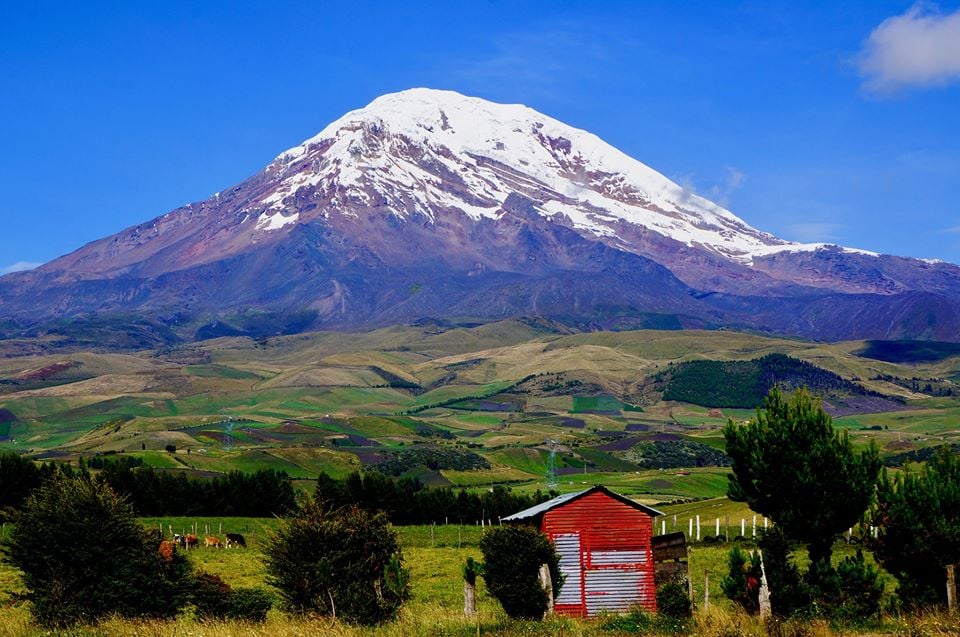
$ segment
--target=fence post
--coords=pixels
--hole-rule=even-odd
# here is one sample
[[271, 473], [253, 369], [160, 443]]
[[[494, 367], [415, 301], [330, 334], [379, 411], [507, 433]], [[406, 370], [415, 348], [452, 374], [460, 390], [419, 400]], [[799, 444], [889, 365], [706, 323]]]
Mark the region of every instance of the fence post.
[[476, 591], [475, 584], [464, 578], [463, 584], [464, 594], [464, 613], [466, 617], [472, 617], [476, 615]]
[[946, 584], [947, 592], [948, 612], [952, 614], [956, 612], [957, 598], [957, 592], [955, 576], [955, 565], [951, 564], [946, 566]]
[[701, 536], [700, 515], [698, 514], [696, 517], [696, 540], [700, 542]]
[[765, 566], [762, 553], [759, 549], [756, 550], [760, 556], [761, 572], [761, 582], [759, 594], [759, 613], [762, 620], [766, 619], [772, 615], [772, 608], [770, 598], [770, 591], [765, 571]]
[[703, 606], [704, 610], [709, 609], [709, 571], [705, 572], [704, 604]]
[[540, 582], [547, 595], [547, 608], [545, 612], [545, 616], [554, 614], [554, 600], [552, 580], [548, 564], [542, 564], [540, 568], [539, 575]]

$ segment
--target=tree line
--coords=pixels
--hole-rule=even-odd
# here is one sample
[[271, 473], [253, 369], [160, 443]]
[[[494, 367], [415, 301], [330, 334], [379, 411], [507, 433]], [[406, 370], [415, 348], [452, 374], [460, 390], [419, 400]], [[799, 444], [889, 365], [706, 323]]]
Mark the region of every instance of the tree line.
[[[62, 474], [86, 478], [109, 486], [129, 503], [137, 515], [145, 517], [183, 516], [229, 516], [262, 517], [284, 514], [297, 508], [296, 494], [288, 475], [284, 471], [260, 470], [250, 473], [235, 471], [211, 478], [190, 478], [185, 473], [164, 471], [140, 465], [135, 458], [106, 459], [98, 458], [75, 467], [62, 463], [35, 463], [14, 453], [2, 453], [0, 459], [0, 517], [20, 508], [28, 496], [54, 475]], [[442, 523], [475, 524], [482, 520], [493, 521], [535, 505], [553, 497], [538, 490], [531, 495], [516, 493], [501, 485], [476, 493], [448, 488], [428, 488], [418, 480], [406, 478], [395, 479], [375, 471], [355, 472], [343, 479], [336, 479], [322, 472], [317, 481], [317, 497], [333, 506], [357, 505], [372, 512], [383, 511], [394, 525]]]
[[97, 460], [90, 464], [100, 471], [92, 475], [86, 462], [75, 468], [68, 464], [47, 462], [39, 465], [14, 453], [2, 453], [0, 459], [0, 517], [20, 508], [29, 495], [52, 477], [61, 474], [89, 479], [99, 484], [107, 484], [118, 494], [125, 497], [138, 516], [231, 516], [262, 517], [282, 514], [297, 507], [295, 492], [288, 475], [283, 471], [261, 470], [250, 473], [235, 471], [211, 478], [188, 478], [185, 473], [160, 471], [147, 466], [138, 466], [136, 459]]
[[546, 494], [538, 490], [531, 495], [516, 493], [503, 486], [496, 486], [486, 491], [476, 492], [446, 488], [427, 488], [420, 481], [408, 478], [394, 479], [371, 470], [362, 475], [357, 471], [342, 479], [336, 479], [322, 472], [317, 480], [316, 497], [334, 507], [344, 507], [356, 505], [373, 512], [383, 511], [392, 523], [398, 525], [427, 524], [476, 524], [481, 520], [494, 521], [545, 501], [556, 494]]

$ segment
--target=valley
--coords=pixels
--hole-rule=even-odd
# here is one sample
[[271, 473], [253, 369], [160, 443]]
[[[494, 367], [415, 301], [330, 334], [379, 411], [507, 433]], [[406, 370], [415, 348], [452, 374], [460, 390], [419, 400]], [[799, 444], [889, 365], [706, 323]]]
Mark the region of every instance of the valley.
[[[578, 333], [541, 320], [513, 319], [491, 323], [407, 325], [360, 333], [315, 332], [267, 338], [225, 337], [177, 346], [121, 353], [91, 352], [0, 357], [0, 449], [16, 451], [38, 460], [73, 462], [100, 457], [129, 457], [157, 469], [201, 477], [233, 470], [277, 469], [306, 485], [322, 472], [337, 478], [371, 467], [392, 476], [417, 478], [426, 485], [486, 489], [500, 484], [521, 491], [547, 490], [572, 491], [600, 483], [650, 504], [690, 502], [725, 496], [726, 484], [721, 428], [729, 418], [746, 421], [754, 412], [741, 397], [765, 394], [762, 370], [775, 364], [777, 381], [791, 387], [805, 385], [821, 395], [837, 426], [847, 429], [856, 445], [876, 444], [893, 465], [912, 460], [908, 454], [945, 443], [959, 443], [960, 360], [953, 345], [930, 343], [915, 351], [903, 344], [850, 341], [830, 344], [728, 331], [639, 331]], [[867, 356], [896, 350], [896, 362]]]

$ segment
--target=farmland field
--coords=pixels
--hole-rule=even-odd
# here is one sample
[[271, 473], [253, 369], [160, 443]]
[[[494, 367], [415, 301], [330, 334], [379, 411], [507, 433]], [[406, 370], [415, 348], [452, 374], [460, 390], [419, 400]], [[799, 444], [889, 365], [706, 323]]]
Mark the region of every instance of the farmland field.
[[[313, 333], [254, 340], [243, 337], [220, 338], [157, 351], [52, 353], [0, 359], [0, 447], [42, 461], [73, 462], [98, 456], [133, 457], [154, 468], [207, 475], [235, 470], [277, 469], [299, 480], [311, 480], [323, 472], [340, 478], [414, 446], [449, 447], [480, 454], [490, 469], [414, 468], [408, 475], [467, 489], [485, 489], [499, 484], [530, 493], [553, 482], [561, 493], [600, 483], [652, 504], [706, 500], [725, 495], [725, 469], [714, 467], [677, 467], [664, 471], [652, 470], [632, 448], [652, 441], [681, 440], [723, 450], [722, 425], [752, 418], [754, 410], [711, 405], [713, 392], [698, 394], [696, 381], [683, 386], [687, 402], [668, 401], [655, 381], [673, 363], [688, 361], [754, 361], [778, 353], [800, 361], [787, 364], [792, 374], [831, 386], [829, 400], [842, 404], [835, 421], [858, 446], [876, 444], [885, 457], [960, 440], [960, 356], [951, 347], [938, 348], [939, 356], [902, 361], [913, 345], [853, 342], [825, 344], [723, 331], [650, 331], [570, 333], [539, 323], [511, 320], [466, 327], [398, 326], [366, 333]], [[715, 384], [726, 382], [723, 363], [688, 367], [709, 369]]]

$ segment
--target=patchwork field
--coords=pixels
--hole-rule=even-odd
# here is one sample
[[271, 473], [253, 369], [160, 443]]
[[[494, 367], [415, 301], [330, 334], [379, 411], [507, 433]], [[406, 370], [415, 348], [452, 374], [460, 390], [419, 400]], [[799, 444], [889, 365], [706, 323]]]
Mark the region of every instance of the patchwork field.
[[513, 320], [468, 327], [394, 327], [367, 333], [315, 333], [259, 339], [221, 338], [173, 348], [125, 353], [86, 352], [14, 356], [43, 348], [19, 348], [0, 360], [0, 449], [14, 450], [40, 460], [71, 461], [98, 456], [135, 456], [154, 468], [206, 475], [232, 470], [278, 469], [306, 481], [324, 472], [337, 477], [392, 458], [404, 459], [417, 447], [477, 453], [490, 466], [466, 468], [445, 461], [411, 468], [408, 474], [429, 483], [482, 489], [501, 484], [528, 491], [552, 485], [561, 492], [601, 483], [651, 503], [707, 500], [725, 495], [725, 468], [714, 466], [681, 466], [654, 452], [682, 448], [713, 465], [724, 444], [719, 429], [730, 419], [740, 422], [753, 416], [753, 409], [715, 405], [756, 395], [778, 372], [791, 384], [823, 388], [825, 403], [857, 445], [875, 443], [887, 457], [960, 440], [960, 352], [950, 344], [816, 343], [732, 332], [662, 331], [571, 333], [544, 322]]

